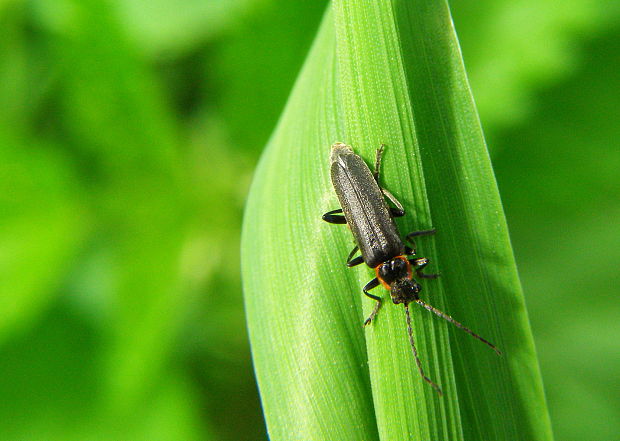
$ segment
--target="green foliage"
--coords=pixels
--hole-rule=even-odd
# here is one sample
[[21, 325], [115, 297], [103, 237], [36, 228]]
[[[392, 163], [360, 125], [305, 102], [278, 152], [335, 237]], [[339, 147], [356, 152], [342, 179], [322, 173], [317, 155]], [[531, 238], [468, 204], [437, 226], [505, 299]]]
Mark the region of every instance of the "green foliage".
[[580, 51], [575, 49], [585, 35], [596, 35], [616, 23], [620, 12], [618, 5], [594, 0], [573, 0], [568, 8], [558, 8], [554, 0], [524, 0], [517, 2], [499, 2], [491, 0], [471, 1], [454, 0], [451, 4], [459, 32], [459, 38], [466, 51], [468, 73], [482, 119], [490, 127], [514, 124], [528, 115], [534, 105], [532, 93], [561, 80], [579, 64]]
[[[334, 16], [328, 15], [257, 173], [249, 199], [242, 246], [248, 320], [261, 395], [272, 439], [552, 439], [529, 327], [495, 183], [445, 2], [386, 3], [370, 8], [360, 2], [334, 2]], [[385, 305], [376, 323], [364, 333], [359, 325], [374, 303], [361, 297], [360, 286], [372, 275], [367, 271], [348, 271], [341, 263], [352, 243], [346, 228], [338, 231], [321, 221], [319, 216], [337, 203], [328, 179], [328, 147], [337, 139], [351, 144], [368, 159], [380, 142], [388, 145], [384, 170], [385, 182], [411, 212], [400, 224], [402, 231], [437, 227], [437, 240], [421, 240], [420, 252], [431, 257], [444, 277], [437, 283], [427, 283], [425, 296], [498, 344], [507, 354], [501, 360], [477, 341], [453, 332], [449, 341], [447, 326], [419, 310], [414, 312], [415, 334], [429, 374], [443, 386], [447, 395], [442, 398], [420, 380], [407, 343], [402, 309]], [[292, 258], [282, 252], [287, 249], [301, 250]]]
[[[536, 110], [527, 122], [497, 133], [498, 153], [493, 160], [501, 188], [510, 188], [506, 205], [509, 217], [516, 220], [511, 226], [524, 287], [528, 297], [528, 307], [535, 335], [556, 438], [569, 441], [613, 439], [620, 430], [620, 421], [614, 416], [620, 408], [620, 397], [615, 391], [616, 372], [620, 369], [619, 345], [613, 330], [619, 312], [617, 263], [620, 258], [620, 237], [617, 232], [617, 220], [620, 213], [620, 182], [616, 177], [620, 162], [620, 150], [616, 141], [620, 135], [620, 122], [615, 108], [620, 96], [620, 88], [615, 85], [620, 57], [620, 25], [613, 31], [604, 33], [585, 44], [580, 53], [580, 66], [573, 75], [538, 96]], [[528, 173], [527, 185], [519, 185], [524, 170]], [[516, 138], [522, 147], [518, 149], [513, 148]]]

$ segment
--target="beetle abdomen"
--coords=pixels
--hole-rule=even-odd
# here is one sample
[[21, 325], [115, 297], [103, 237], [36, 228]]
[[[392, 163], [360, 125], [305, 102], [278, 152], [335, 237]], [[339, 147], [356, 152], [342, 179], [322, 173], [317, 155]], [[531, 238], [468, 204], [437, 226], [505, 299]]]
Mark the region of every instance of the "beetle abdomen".
[[390, 259], [403, 253], [404, 247], [381, 190], [363, 159], [354, 153], [352, 149], [344, 144], [335, 144], [332, 149], [331, 156], [331, 178], [345, 217], [366, 264], [372, 268]]

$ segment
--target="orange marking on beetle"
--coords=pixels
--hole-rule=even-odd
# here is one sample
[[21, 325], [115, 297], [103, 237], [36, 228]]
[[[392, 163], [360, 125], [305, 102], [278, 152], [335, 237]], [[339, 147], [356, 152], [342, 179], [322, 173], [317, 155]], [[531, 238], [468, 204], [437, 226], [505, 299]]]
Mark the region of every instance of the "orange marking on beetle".
[[408, 279], [410, 279], [411, 280], [413, 276], [412, 275], [412, 268], [410, 263], [406, 256], [400, 256], [403, 257], [407, 264], [408, 275]]
[[[379, 268], [383, 265], [388, 264], [388, 262], [385, 262], [378, 265], [374, 268], [377, 279], [378, 279], [383, 287], [387, 290], [391, 290], [391, 286], [385, 282], [379, 273]], [[398, 259], [402, 260], [407, 264], [408, 279], [412, 279], [412, 269], [407, 256], [403, 255], [399, 255], [390, 260]]]
[[383, 287], [387, 290], [391, 290], [391, 286], [387, 284], [379, 274], [379, 268], [385, 263], [382, 263], [375, 267], [375, 271], [377, 279], [378, 279]]

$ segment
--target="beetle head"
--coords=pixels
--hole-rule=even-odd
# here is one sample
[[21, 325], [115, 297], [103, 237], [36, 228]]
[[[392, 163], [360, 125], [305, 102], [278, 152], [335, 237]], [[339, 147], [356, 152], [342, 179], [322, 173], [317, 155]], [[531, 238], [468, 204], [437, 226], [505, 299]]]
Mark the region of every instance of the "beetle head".
[[398, 281], [411, 278], [411, 269], [408, 260], [403, 256], [397, 256], [383, 263], [377, 267], [376, 272], [378, 278], [386, 288], [391, 289], [392, 284]]
[[410, 263], [405, 256], [397, 256], [379, 265], [376, 269], [377, 277], [386, 289], [390, 290], [392, 300], [395, 304], [402, 303], [408, 303], [417, 299], [417, 294], [421, 291], [421, 287], [416, 281], [412, 279], [412, 272]]
[[421, 285], [416, 282], [415, 280], [407, 278], [402, 280], [395, 281], [391, 286], [390, 293], [392, 300], [394, 304], [404, 303], [407, 304], [418, 299], [418, 294], [421, 290]]

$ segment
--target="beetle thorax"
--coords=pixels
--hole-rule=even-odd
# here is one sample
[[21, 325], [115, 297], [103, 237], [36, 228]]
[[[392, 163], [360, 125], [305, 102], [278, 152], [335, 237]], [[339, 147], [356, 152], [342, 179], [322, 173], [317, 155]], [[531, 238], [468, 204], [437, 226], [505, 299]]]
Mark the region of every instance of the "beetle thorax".
[[383, 263], [376, 267], [376, 271], [377, 277], [380, 281], [387, 289], [391, 289], [391, 287], [395, 282], [411, 278], [411, 268], [410, 264], [405, 256], [397, 256]]
[[421, 290], [421, 286], [412, 278], [412, 273], [411, 266], [406, 256], [402, 255], [393, 258], [381, 264], [376, 267], [376, 273], [377, 277], [383, 286], [389, 290], [393, 303], [397, 304], [402, 303], [410, 303], [418, 298], [417, 294]]

